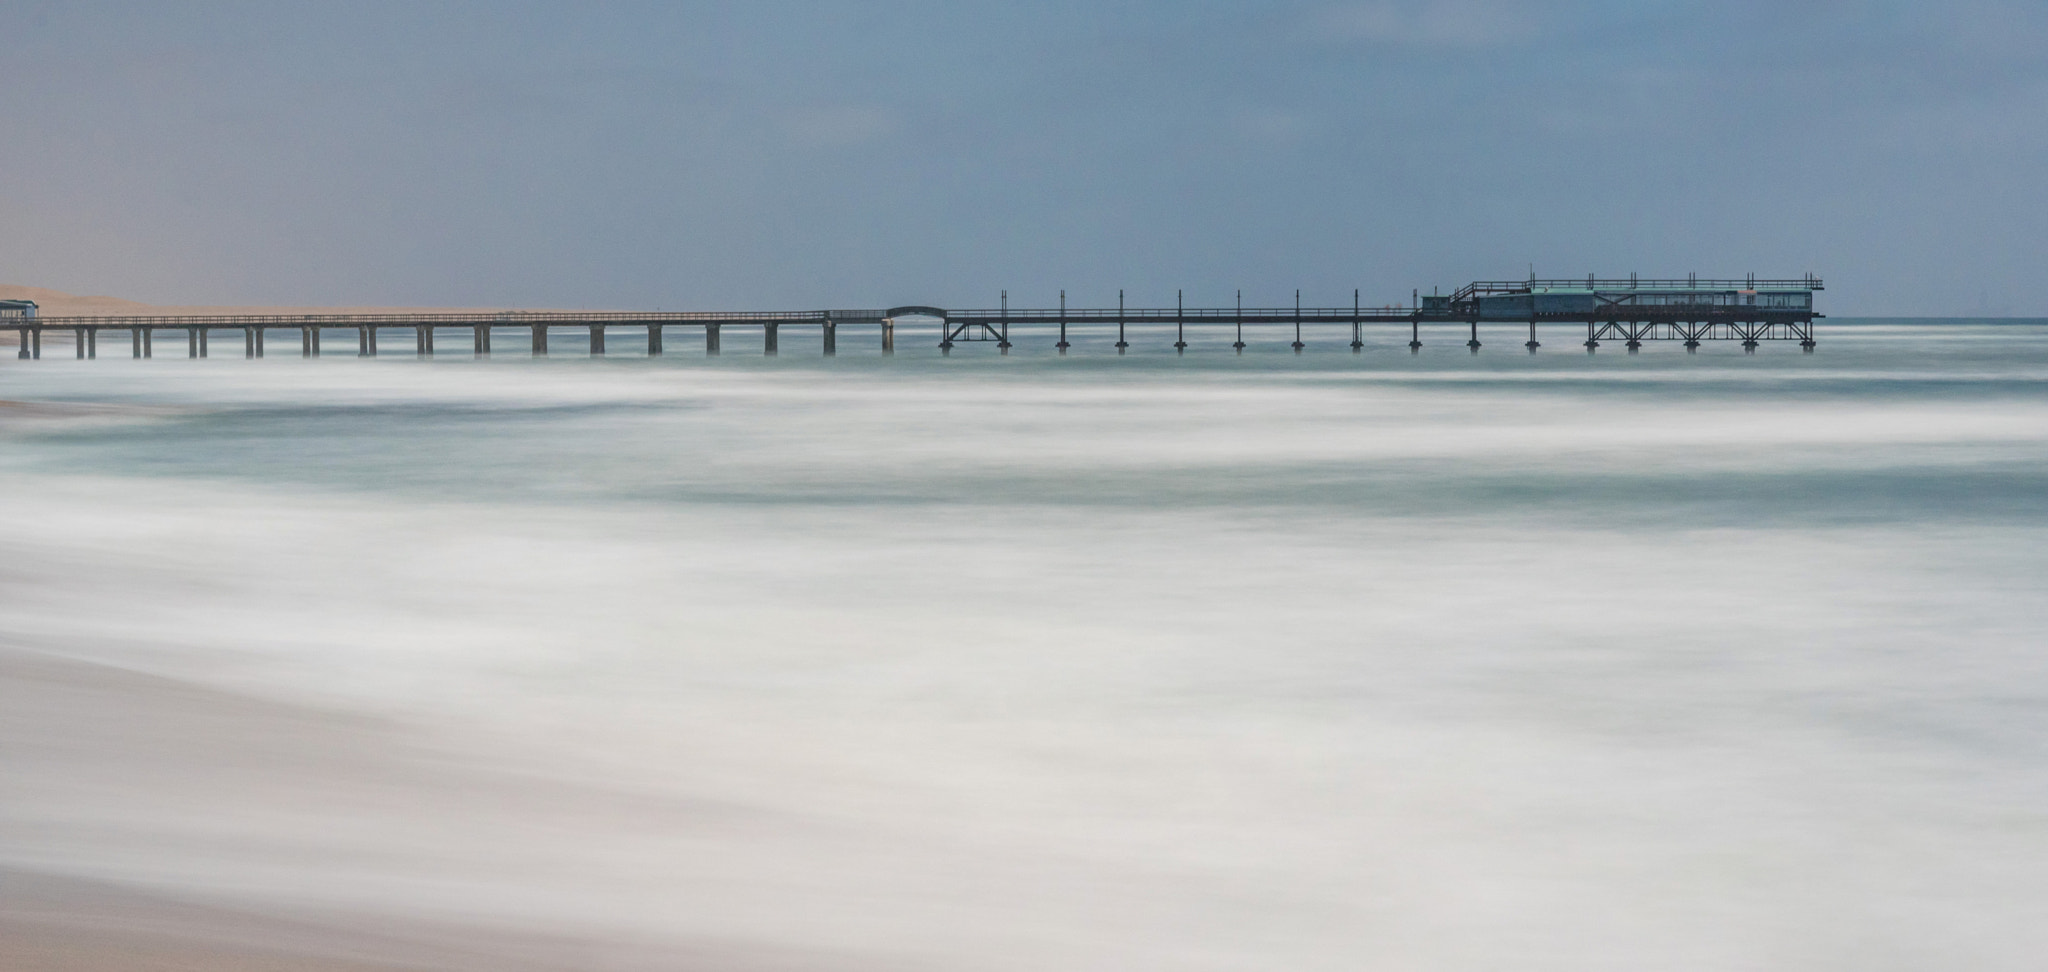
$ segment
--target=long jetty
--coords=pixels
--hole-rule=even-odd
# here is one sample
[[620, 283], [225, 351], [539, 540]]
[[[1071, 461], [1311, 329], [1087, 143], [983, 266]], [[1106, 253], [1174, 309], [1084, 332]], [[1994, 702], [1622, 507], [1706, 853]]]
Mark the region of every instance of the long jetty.
[[763, 354], [777, 355], [783, 328], [818, 328], [823, 355], [835, 355], [840, 326], [878, 327], [882, 354], [894, 354], [900, 321], [934, 320], [942, 354], [968, 342], [990, 342], [1007, 355], [1019, 328], [1050, 338], [1062, 356], [1071, 349], [1070, 328], [1115, 325], [1117, 354], [1130, 348], [1133, 327], [1152, 335], [1171, 325], [1176, 352], [1186, 352], [1190, 333], [1228, 333], [1238, 354], [1248, 347], [1246, 329], [1291, 329], [1290, 347], [1299, 354], [1308, 348], [1305, 329], [1347, 328], [1351, 351], [1363, 351], [1366, 328], [1406, 327], [1410, 351], [1422, 349], [1423, 327], [1457, 326], [1471, 352], [1479, 352], [1481, 324], [1527, 326], [1526, 349], [1538, 350], [1538, 326], [1584, 328], [1583, 346], [1590, 354], [1606, 342], [1620, 342], [1632, 353], [1646, 341], [1678, 341], [1692, 351], [1705, 341], [1733, 341], [1752, 353], [1763, 341], [1797, 342], [1806, 352], [1815, 349], [1813, 293], [1823, 288], [1819, 277], [1788, 279], [1579, 279], [1475, 282], [1447, 295], [1413, 295], [1406, 305], [1366, 307], [1355, 297], [1350, 307], [1303, 307], [1297, 298], [1292, 307], [1142, 308], [1125, 306], [1069, 308], [1063, 291], [1057, 308], [1012, 308], [1006, 297], [997, 308], [949, 309], [926, 305], [790, 312], [498, 312], [494, 313], [174, 316], [0, 317], [0, 327], [19, 330], [21, 359], [40, 359], [45, 332], [73, 332], [76, 358], [97, 358], [102, 335], [124, 336], [132, 358], [150, 358], [163, 332], [182, 333], [186, 357], [207, 358], [211, 334], [238, 331], [243, 357], [262, 358], [274, 332], [297, 332], [297, 350], [302, 357], [320, 357], [329, 331], [354, 332], [357, 357], [377, 357], [382, 331], [412, 331], [411, 352], [432, 357], [442, 331], [469, 331], [471, 354], [488, 357], [501, 330], [526, 334], [532, 356], [548, 355], [551, 335], [558, 330], [586, 331], [590, 355], [605, 355], [609, 329], [644, 331], [646, 355], [662, 355], [670, 329], [699, 330], [706, 355], [719, 355], [726, 329], [759, 330]]

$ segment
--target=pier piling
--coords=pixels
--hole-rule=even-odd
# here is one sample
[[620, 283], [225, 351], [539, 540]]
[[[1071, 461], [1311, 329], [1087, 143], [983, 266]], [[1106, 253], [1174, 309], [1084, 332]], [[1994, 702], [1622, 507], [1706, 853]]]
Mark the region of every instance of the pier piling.
[[651, 357], [664, 354], [663, 341], [663, 325], [657, 321], [647, 324], [647, 355]]
[[1294, 340], [1291, 347], [1298, 356], [1303, 352], [1305, 345], [1302, 340], [1301, 327], [1300, 292], [1298, 288], [1295, 293], [1294, 334]]
[[601, 324], [590, 324], [589, 329], [589, 353], [593, 358], [606, 355], [605, 338], [605, 326]]
[[1232, 346], [1236, 353], [1241, 356], [1246, 346], [1243, 337], [1243, 325], [1242, 292], [1240, 288], [1236, 294], [1235, 340]]
[[705, 327], [706, 356], [718, 356], [720, 352], [720, 325], [716, 323], [707, 323]]
[[1118, 317], [1117, 321], [1118, 331], [1118, 339], [1115, 346], [1120, 357], [1124, 354], [1129, 345], [1126, 339], [1125, 306], [1125, 290], [1119, 289]]
[[1066, 293], [1062, 289], [1060, 293], [1059, 328], [1059, 339], [1055, 346], [1061, 356], [1065, 356], [1070, 346], [1067, 337], [1066, 304]]
[[548, 325], [536, 323], [531, 325], [531, 354], [536, 357], [547, 356], [549, 352], [548, 345]]
[[763, 354], [770, 357], [779, 355], [778, 323], [768, 322], [763, 325], [764, 330], [763, 337]]

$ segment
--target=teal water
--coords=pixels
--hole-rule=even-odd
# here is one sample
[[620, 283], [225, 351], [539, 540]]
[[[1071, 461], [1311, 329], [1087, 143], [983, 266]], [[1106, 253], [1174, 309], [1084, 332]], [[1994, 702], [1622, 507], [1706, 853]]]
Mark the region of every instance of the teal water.
[[2048, 322], [1832, 321], [1813, 356], [1789, 346], [1583, 350], [1561, 333], [1531, 356], [1505, 331], [1474, 357], [1448, 332], [1415, 355], [1386, 335], [1354, 357], [1333, 333], [1299, 358], [1273, 332], [1241, 358], [1209, 334], [1184, 358], [1154, 329], [1120, 359], [1097, 328], [1062, 360], [1034, 333], [1007, 359], [980, 345], [946, 357], [908, 337], [888, 360], [854, 334], [829, 361], [797, 335], [764, 360], [732, 333], [715, 361], [670, 334], [671, 355], [651, 361], [615, 332], [610, 359], [438, 358], [297, 357], [128, 360], [0, 362], [1, 433], [0, 652], [32, 701], [7, 721], [0, 864], [312, 914], [425, 914], [662, 948], [798, 951], [824, 968], [1129, 969], [2033, 967], [2048, 899], [2048, 607]]

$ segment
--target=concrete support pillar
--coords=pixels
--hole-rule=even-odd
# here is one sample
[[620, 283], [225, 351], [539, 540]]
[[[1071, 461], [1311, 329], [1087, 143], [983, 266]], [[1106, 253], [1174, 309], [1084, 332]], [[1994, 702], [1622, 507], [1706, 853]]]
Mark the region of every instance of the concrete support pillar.
[[266, 334], [267, 328], [260, 326], [253, 328], [254, 333], [255, 357], [260, 358], [264, 357], [266, 353]]
[[1540, 346], [1536, 334], [1536, 321], [1529, 321], [1529, 337], [1525, 345], [1531, 354], [1534, 354]]
[[1474, 319], [1470, 324], [1471, 331], [1469, 340], [1467, 346], [1475, 355], [1481, 346], [1477, 334], [1477, 323]]
[[41, 349], [43, 332], [41, 328], [36, 328], [32, 334], [32, 349], [31, 358], [40, 360], [41, 355]]
[[663, 340], [663, 325], [659, 323], [650, 323], [647, 327], [647, 355], [652, 356], [659, 356], [664, 353]]
[[836, 356], [836, 325], [831, 320], [825, 320], [822, 325], [821, 345], [822, 355], [827, 357]]
[[377, 353], [377, 338], [376, 327], [369, 325], [360, 325], [358, 329], [359, 345], [359, 357], [374, 357]]
[[88, 345], [91, 340], [90, 333], [92, 329], [84, 327], [75, 327], [74, 332], [75, 358], [82, 359], [87, 358]]
[[153, 337], [154, 329], [149, 327], [142, 328], [142, 357], [147, 358], [153, 358]]
[[430, 325], [421, 324], [415, 326], [416, 349], [416, 357], [431, 357], [434, 353], [434, 328]]
[[1587, 336], [1584, 346], [1589, 354], [1593, 353], [1597, 350], [1599, 343], [1596, 337], [1596, 323], [1590, 320], [1587, 325]]
[[548, 325], [536, 323], [531, 325], [531, 354], [536, 357], [548, 355]]
[[257, 356], [255, 332], [256, 328], [246, 326], [242, 327], [244, 342], [244, 353], [245, 359], [252, 359]]
[[18, 329], [19, 338], [18, 343], [18, 359], [29, 359], [31, 355], [31, 329], [27, 327], [22, 327]]
[[300, 329], [301, 351], [302, 358], [310, 358], [318, 355], [319, 329], [314, 326], [306, 326], [302, 325]]
[[605, 343], [605, 324], [590, 324], [589, 329], [589, 352], [591, 356], [602, 356], [606, 354]]
[[706, 323], [705, 328], [705, 350], [707, 356], [716, 356], [720, 354], [720, 325], [716, 323]]
[[894, 336], [895, 325], [893, 319], [884, 319], [881, 323], [881, 332], [882, 352], [885, 356], [894, 354], [895, 334]]
[[188, 358], [199, 358], [200, 329], [195, 327], [187, 327]]
[[131, 329], [131, 358], [141, 358], [143, 354], [144, 334], [147, 328], [135, 327]]
[[1411, 350], [1411, 354], [1419, 353], [1422, 344], [1419, 339], [1419, 317], [1411, 317], [1411, 340], [1408, 345]]
[[778, 322], [765, 322], [764, 327], [764, 341], [763, 350], [764, 356], [775, 356], [779, 353]]
[[487, 325], [474, 325], [473, 330], [473, 356], [480, 358], [489, 356], [491, 352], [491, 327]]

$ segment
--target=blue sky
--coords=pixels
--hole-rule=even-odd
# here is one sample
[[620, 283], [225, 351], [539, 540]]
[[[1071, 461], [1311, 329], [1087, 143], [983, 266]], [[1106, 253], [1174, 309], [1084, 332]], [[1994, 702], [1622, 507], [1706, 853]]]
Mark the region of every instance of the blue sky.
[[1007, 287], [1014, 303], [1101, 302], [1126, 287], [1134, 303], [1226, 301], [1240, 287], [1251, 302], [1346, 303], [1355, 286], [1374, 304], [1475, 278], [1545, 274], [1824, 274], [1831, 314], [2048, 313], [2040, 287], [2048, 211], [2048, 3], [1508, 3], [1480, 0], [1331, 3], [293, 3], [81, 4], [14, 0], [0, 9], [9, 54], [0, 83], [0, 280], [158, 302], [741, 308], [991, 303]]

